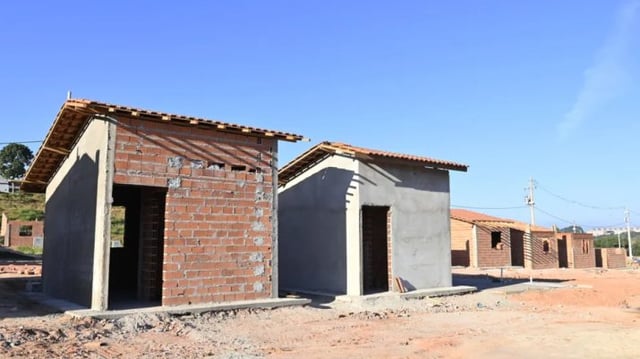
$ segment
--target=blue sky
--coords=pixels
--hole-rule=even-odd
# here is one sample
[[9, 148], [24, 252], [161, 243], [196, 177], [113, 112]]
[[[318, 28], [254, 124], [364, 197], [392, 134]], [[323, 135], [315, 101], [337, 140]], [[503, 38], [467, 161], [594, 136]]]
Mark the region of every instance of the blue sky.
[[623, 223], [623, 210], [589, 208], [630, 206], [632, 224], [640, 224], [640, 194], [637, 189], [640, 116], [640, 0], [562, 1], [321, 1], [186, 1], [181, 3], [152, 1], [70, 2], [6, 2], [0, 7], [0, 105], [3, 110], [0, 143], [43, 139], [69, 89], [77, 97], [300, 133], [312, 139], [311, 143], [281, 144], [281, 165], [320, 140], [331, 140], [380, 149], [428, 156], [470, 164], [469, 173], [451, 173], [452, 204], [484, 208], [520, 207], [480, 210], [498, 216], [528, 220], [524, 197], [528, 179], [532, 176], [540, 183], [536, 192], [537, 224], [565, 226], [572, 222], [588, 227]]

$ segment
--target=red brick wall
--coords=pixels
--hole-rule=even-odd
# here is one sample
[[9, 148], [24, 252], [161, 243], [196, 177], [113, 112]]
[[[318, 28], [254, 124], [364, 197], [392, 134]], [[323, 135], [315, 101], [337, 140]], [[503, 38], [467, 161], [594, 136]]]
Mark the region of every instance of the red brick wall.
[[595, 259], [594, 240], [593, 235], [589, 234], [568, 233], [567, 236], [567, 244], [569, 255], [570, 268], [594, 268], [596, 265]]
[[272, 157], [277, 151], [276, 140], [206, 131], [200, 128], [123, 118], [119, 121], [116, 139], [114, 183], [167, 187], [165, 210], [162, 305], [170, 305], [255, 299], [271, 297], [272, 251], [274, 179], [272, 171]]
[[[525, 259], [525, 267], [532, 269], [539, 269], [558, 268], [558, 246], [554, 232], [533, 232], [530, 234], [525, 233], [524, 237]], [[544, 242], [548, 243], [549, 251], [544, 252]]]
[[[477, 226], [477, 245], [478, 267], [494, 267], [511, 266], [510, 236], [510, 232], [508, 228], [488, 228], [480, 226]], [[492, 232], [501, 232], [501, 244], [496, 248], [492, 248]]]
[[[43, 221], [8, 221], [8, 226], [7, 231], [5, 237], [5, 246], [11, 247], [15, 248], [23, 246], [32, 247], [34, 237], [43, 237]], [[28, 236], [20, 236], [20, 226], [32, 226], [32, 235]]]
[[473, 225], [469, 223], [451, 218], [451, 260], [453, 266], [471, 266], [471, 261], [470, 244], [473, 237], [472, 231]]
[[162, 284], [163, 251], [164, 223], [164, 203], [165, 195], [164, 191], [147, 191], [143, 192], [141, 199], [141, 226], [140, 230], [141, 236], [141, 260], [140, 297], [149, 301], [161, 300]]
[[602, 267], [607, 269], [626, 268], [626, 253], [625, 249], [621, 248], [601, 248], [597, 249], [601, 257]]

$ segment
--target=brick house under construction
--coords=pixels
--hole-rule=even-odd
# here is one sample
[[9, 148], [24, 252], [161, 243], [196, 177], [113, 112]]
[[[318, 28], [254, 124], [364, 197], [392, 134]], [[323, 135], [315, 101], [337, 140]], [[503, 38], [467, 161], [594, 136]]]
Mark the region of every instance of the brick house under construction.
[[589, 234], [565, 233], [557, 232], [552, 229], [536, 226], [514, 220], [495, 217], [480, 213], [463, 209], [451, 209], [451, 247], [452, 265], [478, 267], [495, 267], [520, 266], [531, 269], [566, 268], [590, 268], [595, 267], [595, 257], [593, 236]]
[[0, 236], [4, 238], [3, 246], [16, 248], [21, 247], [42, 247], [43, 237], [43, 221], [9, 220], [6, 214], [2, 213], [1, 217]]
[[[278, 140], [295, 141], [302, 139], [299, 135], [79, 99], [69, 99], [64, 103], [25, 177], [21, 190], [46, 193], [45, 238], [43, 260], [43, 288], [46, 294], [99, 310], [128, 306], [157, 305], [168, 306], [277, 297], [276, 206]], [[119, 221], [112, 219], [112, 212], [125, 215]], [[121, 238], [113, 240], [114, 231], [119, 231]]]

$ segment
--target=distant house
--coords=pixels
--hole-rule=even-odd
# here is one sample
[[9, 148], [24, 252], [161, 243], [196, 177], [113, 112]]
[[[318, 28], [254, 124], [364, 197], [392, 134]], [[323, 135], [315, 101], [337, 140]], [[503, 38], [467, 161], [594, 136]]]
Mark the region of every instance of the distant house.
[[[43, 258], [43, 289], [46, 294], [71, 301], [95, 310], [152, 305], [170, 306], [273, 298], [277, 296], [277, 208], [276, 193], [278, 140], [295, 142], [301, 139], [299, 135], [192, 117], [80, 99], [69, 99], [62, 106], [22, 183], [23, 191], [46, 193], [45, 239]], [[112, 218], [113, 213], [124, 217]]]
[[408, 290], [451, 286], [450, 231], [449, 214], [450, 192], [449, 171], [467, 171], [467, 165], [430, 158], [363, 148], [341, 143], [323, 142], [313, 147], [284, 166], [279, 173], [279, 243], [280, 287], [287, 290], [317, 292], [335, 294], [359, 295], [393, 290], [395, 278], [399, 278]]
[[451, 240], [452, 264], [456, 265], [476, 267], [489, 267], [522, 266], [529, 269], [568, 268], [590, 268], [595, 267], [595, 255], [592, 235], [588, 234], [564, 233], [556, 232], [552, 229], [538, 226], [531, 226], [526, 223], [514, 220], [495, 217], [472, 211], [461, 209], [451, 209]]
[[0, 193], [9, 193], [14, 192], [15, 188], [14, 183], [9, 180], [5, 178], [1, 177], [0, 178]]
[[523, 232], [510, 226], [516, 222], [462, 209], [451, 209], [451, 237], [452, 265], [457, 266], [486, 267], [524, 266], [523, 237]]
[[625, 248], [595, 248], [596, 254], [596, 266], [608, 269], [626, 268], [626, 262], [627, 254]]
[[19, 247], [42, 247], [44, 234], [42, 221], [31, 221], [9, 220], [5, 213], [2, 213], [1, 218], [0, 237], [4, 237], [4, 246], [16, 248]]
[[560, 268], [592, 268], [596, 267], [596, 254], [594, 244], [594, 238], [592, 234], [588, 233], [557, 233], [556, 237], [558, 245], [558, 263]]

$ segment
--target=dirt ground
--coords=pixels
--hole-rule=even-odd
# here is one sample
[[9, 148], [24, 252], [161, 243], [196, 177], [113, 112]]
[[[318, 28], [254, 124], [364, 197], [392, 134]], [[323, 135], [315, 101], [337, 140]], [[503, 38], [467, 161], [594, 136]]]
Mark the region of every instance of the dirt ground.
[[[482, 290], [473, 294], [450, 297], [407, 300], [386, 296], [364, 301], [345, 301], [318, 297], [311, 306], [268, 310], [250, 310], [177, 316], [161, 315], [137, 315], [114, 320], [73, 319], [31, 302], [20, 294], [26, 281], [34, 276], [27, 273], [0, 273], [0, 357], [49, 358], [57, 357], [76, 358], [340, 358], [631, 358], [640, 357], [640, 270], [545, 270], [541, 271], [509, 270], [503, 272], [501, 282], [499, 269], [487, 271], [455, 269], [454, 282], [460, 284], [475, 284]], [[538, 286], [543, 278], [552, 284]], [[535, 285], [528, 285], [531, 276]]]

